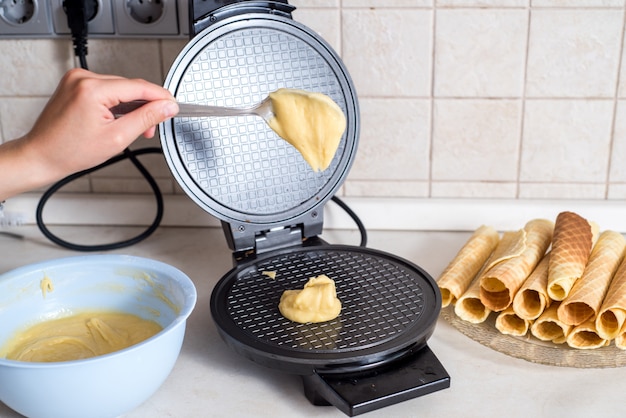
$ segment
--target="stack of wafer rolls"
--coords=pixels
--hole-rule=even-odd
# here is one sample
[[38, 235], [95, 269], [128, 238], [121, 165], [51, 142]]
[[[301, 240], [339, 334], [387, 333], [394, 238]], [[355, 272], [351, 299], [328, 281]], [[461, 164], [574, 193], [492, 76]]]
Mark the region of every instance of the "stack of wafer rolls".
[[[538, 339], [581, 349], [591, 349], [603, 347], [614, 342], [616, 347], [626, 350], [626, 240], [622, 234], [612, 231], [604, 231], [599, 235], [597, 225], [572, 212], [561, 212], [554, 223], [544, 219], [531, 220], [521, 230], [504, 232], [494, 248], [493, 239], [481, 246], [481, 256], [470, 258], [471, 272], [466, 276], [459, 272], [452, 282], [459, 283], [448, 303], [454, 305], [454, 313], [463, 320], [477, 324], [485, 321], [493, 314], [495, 328], [505, 335], [520, 336], [530, 334]], [[472, 247], [469, 243], [488, 231], [493, 238], [493, 230], [483, 226], [471, 238], [438, 281], [440, 288], [452, 293], [448, 276], [463, 264], [463, 250]], [[479, 268], [477, 260], [485, 260]]]

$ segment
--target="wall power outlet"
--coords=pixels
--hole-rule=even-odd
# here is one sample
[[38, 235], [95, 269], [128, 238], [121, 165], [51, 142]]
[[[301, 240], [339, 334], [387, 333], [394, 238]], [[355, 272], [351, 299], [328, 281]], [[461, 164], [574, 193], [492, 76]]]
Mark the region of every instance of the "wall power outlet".
[[[97, 4], [95, 13], [88, 22], [89, 37], [98, 38], [185, 38], [189, 36], [188, 0], [92, 0]], [[44, 38], [69, 37], [70, 33], [63, 5], [64, 0], [0, 0], [0, 38]]]
[[52, 30], [49, 16], [50, 12], [48, 3], [46, 1], [26, 0], [17, 1], [15, 0], [0, 0], [0, 36], [7, 36], [22, 37], [23, 35], [46, 36], [50, 34]]

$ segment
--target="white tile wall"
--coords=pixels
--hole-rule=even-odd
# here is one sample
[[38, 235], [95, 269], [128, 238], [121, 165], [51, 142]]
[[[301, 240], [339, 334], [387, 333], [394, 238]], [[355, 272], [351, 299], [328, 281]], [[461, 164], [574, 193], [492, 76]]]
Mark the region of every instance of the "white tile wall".
[[[316, 30], [341, 54], [358, 90], [361, 109], [361, 133], [359, 153], [341, 193], [349, 196], [372, 197], [565, 199], [626, 200], [626, 59], [624, 39], [626, 0], [296, 0], [294, 18]], [[69, 40], [1, 40], [0, 45], [0, 140], [7, 141], [27, 132], [62, 74], [75, 64]], [[186, 41], [182, 40], [90, 40], [88, 57], [91, 70], [143, 78], [160, 84]], [[145, 193], [149, 189], [132, 166], [124, 165], [97, 173], [65, 190], [77, 192], [111, 193]], [[161, 157], [155, 156], [141, 157], [166, 193], [180, 193]], [[137, 147], [158, 145], [156, 140], [138, 140]]]
[[520, 169], [520, 181], [555, 183], [582, 183], [601, 184], [606, 181], [610, 157], [611, 127], [614, 105], [612, 101], [597, 99], [583, 100], [561, 99], [548, 99], [544, 100], [526, 99]]
[[514, 182], [519, 174], [517, 168], [519, 157], [519, 131], [521, 115], [521, 101], [505, 99], [467, 99], [463, 100], [451, 99], [435, 99], [434, 104], [434, 115], [432, 159], [432, 179], [439, 181], [483, 181], [494, 182], [505, 181]]
[[362, 133], [360, 139], [358, 153], [351, 171], [351, 178], [363, 181], [372, 181], [383, 180], [387, 182], [402, 180], [422, 180], [427, 181], [429, 177], [429, 165], [424, 162], [429, 160], [430, 143], [430, 102], [424, 99], [388, 98], [363, 98], [360, 102], [361, 124]]
[[434, 97], [520, 97], [523, 91], [526, 44], [528, 29], [528, 12], [524, 9], [461, 9], [456, 8], [436, 10], [435, 44]]
[[583, 98], [606, 97], [614, 97], [623, 34], [624, 12], [622, 8], [608, 9], [592, 9], [588, 8], [579, 10], [569, 9], [532, 10], [528, 47], [526, 86], [526, 97], [578, 97]]

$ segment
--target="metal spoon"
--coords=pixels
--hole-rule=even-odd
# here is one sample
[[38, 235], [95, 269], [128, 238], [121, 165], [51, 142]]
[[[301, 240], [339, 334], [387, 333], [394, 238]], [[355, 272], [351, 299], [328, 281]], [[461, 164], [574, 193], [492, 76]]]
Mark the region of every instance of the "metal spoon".
[[[222, 117], [231, 116], [254, 115], [260, 116], [268, 123], [274, 116], [271, 99], [267, 96], [264, 100], [257, 104], [246, 108], [236, 108], [183, 103], [178, 103], [179, 107], [179, 112], [176, 117]], [[116, 119], [128, 113], [134, 111], [148, 102], [140, 99], [135, 101], [121, 103], [115, 106], [110, 109]]]

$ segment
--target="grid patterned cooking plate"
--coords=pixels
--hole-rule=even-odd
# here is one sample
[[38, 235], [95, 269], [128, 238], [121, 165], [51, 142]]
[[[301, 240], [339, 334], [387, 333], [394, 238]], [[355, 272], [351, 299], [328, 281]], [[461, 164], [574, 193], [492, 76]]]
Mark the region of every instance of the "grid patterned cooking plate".
[[347, 127], [330, 167], [321, 173], [313, 171], [294, 147], [276, 135], [261, 118], [253, 116], [210, 118], [175, 118], [161, 126], [160, 133], [165, 156], [171, 171], [183, 189], [200, 207], [231, 225], [235, 231], [245, 229], [251, 233], [277, 226], [312, 223], [310, 214], [323, 206], [341, 185], [349, 170], [356, 150], [359, 123], [356, 94], [349, 76], [340, 60], [331, 47], [309, 29], [288, 18], [265, 14], [250, 14], [226, 19], [215, 24], [192, 39], [178, 56], [167, 77], [165, 85], [180, 102], [236, 107], [246, 107], [262, 101], [269, 93], [283, 87], [308, 90], [328, 95], [340, 106], [347, 118]]
[[[256, 362], [293, 373], [309, 374], [315, 371], [339, 371], [371, 368], [410, 347], [416, 348], [424, 345], [434, 328], [441, 302], [440, 295], [432, 278], [415, 265], [386, 253], [361, 247], [325, 245], [281, 251], [239, 266], [226, 275], [214, 290], [211, 302], [213, 317], [229, 342], [237, 351]], [[302, 288], [309, 278], [323, 273], [335, 280], [338, 296], [342, 303], [342, 311], [335, 320], [317, 324], [299, 324], [285, 319], [277, 309], [283, 290]], [[268, 270], [277, 274], [274, 280], [265, 274]]]

